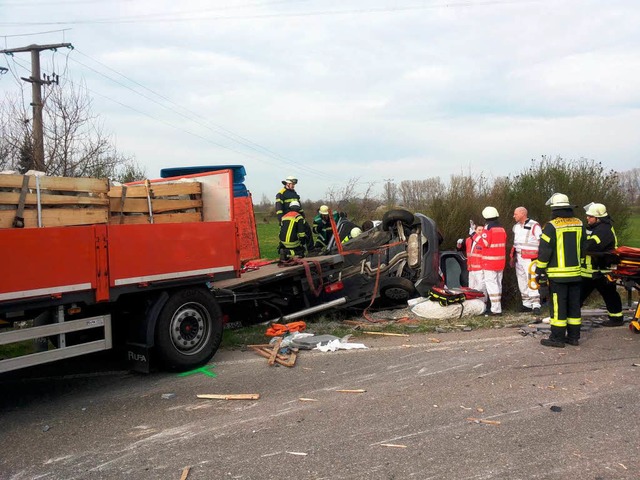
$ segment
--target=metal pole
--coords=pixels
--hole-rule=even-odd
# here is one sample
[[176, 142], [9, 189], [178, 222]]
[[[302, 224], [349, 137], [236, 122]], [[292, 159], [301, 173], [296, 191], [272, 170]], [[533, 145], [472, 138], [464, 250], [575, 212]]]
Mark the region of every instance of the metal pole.
[[32, 88], [33, 127], [33, 147], [34, 169], [45, 172], [43, 133], [43, 109], [41, 89], [40, 51], [34, 48], [31, 52], [32, 74], [31, 78]]

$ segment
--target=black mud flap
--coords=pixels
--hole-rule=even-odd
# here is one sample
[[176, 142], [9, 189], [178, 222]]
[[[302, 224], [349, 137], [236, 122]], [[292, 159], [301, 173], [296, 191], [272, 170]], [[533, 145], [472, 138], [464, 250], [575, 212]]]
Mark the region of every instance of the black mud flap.
[[150, 373], [150, 368], [151, 364], [150, 357], [151, 352], [150, 348], [146, 345], [138, 343], [126, 343], [126, 357], [129, 368], [134, 371], [147, 374]]

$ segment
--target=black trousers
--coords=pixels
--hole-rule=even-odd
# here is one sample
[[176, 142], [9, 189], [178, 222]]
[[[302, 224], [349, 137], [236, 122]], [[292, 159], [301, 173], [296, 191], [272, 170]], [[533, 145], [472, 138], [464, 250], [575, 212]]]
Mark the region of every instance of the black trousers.
[[563, 328], [569, 325], [581, 325], [581, 281], [569, 282], [557, 282], [549, 278], [549, 283], [550, 297], [549, 301], [550, 313], [550, 325]]
[[581, 302], [582, 306], [594, 289], [598, 291], [604, 300], [608, 314], [615, 317], [621, 317], [622, 311], [622, 303], [621, 298], [616, 288], [616, 284], [609, 281], [603, 276], [598, 278], [587, 278], [583, 277], [582, 281]]

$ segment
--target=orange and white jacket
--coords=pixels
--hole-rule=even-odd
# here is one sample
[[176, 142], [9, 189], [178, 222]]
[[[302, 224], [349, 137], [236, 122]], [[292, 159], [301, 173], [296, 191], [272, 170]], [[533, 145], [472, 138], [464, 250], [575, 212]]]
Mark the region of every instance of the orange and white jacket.
[[507, 234], [503, 227], [493, 220], [485, 226], [481, 235], [482, 253], [482, 270], [499, 271], [504, 270], [506, 263], [506, 246]]

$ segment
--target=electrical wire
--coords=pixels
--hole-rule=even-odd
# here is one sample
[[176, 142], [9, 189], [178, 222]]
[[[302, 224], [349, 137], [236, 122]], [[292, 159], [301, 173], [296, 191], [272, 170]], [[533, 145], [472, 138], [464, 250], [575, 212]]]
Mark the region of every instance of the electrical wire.
[[[265, 147], [242, 136], [230, 131], [219, 125], [212, 124], [223, 132], [213, 130], [209, 124], [204, 122], [204, 117], [182, 106], [177, 104], [168, 98], [150, 89], [138, 82], [87, 55], [80, 51], [74, 49], [74, 51], [108, 69], [130, 82], [135, 84], [156, 96], [188, 113], [186, 114], [168, 106], [150, 96], [138, 91], [131, 87], [99, 71], [72, 57], [71, 60], [104, 77], [122, 87], [127, 89], [140, 96], [186, 119], [199, 125], [216, 134], [226, 138], [260, 154], [281, 162], [287, 163], [299, 169], [315, 176], [330, 179], [334, 179], [331, 175], [300, 163], [279, 154]], [[221, 144], [215, 144], [224, 148]]]
[[191, 17], [176, 18], [175, 12], [166, 18], [150, 18], [160, 14], [151, 14], [133, 19], [129, 19], [125, 17], [83, 20], [36, 22], [0, 22], [0, 26], [55, 25], [85, 25], [108, 24], [149, 23], [167, 23], [203, 21], [246, 20], [305, 17], [352, 15], [367, 15], [383, 13], [400, 13], [412, 11], [448, 8], [468, 8], [501, 5], [520, 5], [528, 3], [538, 3], [551, 0], [486, 0], [481, 2], [460, 1], [434, 5], [419, 5], [338, 10], [315, 11], [309, 12], [285, 12], [262, 14], [206, 17], [201, 13]]

